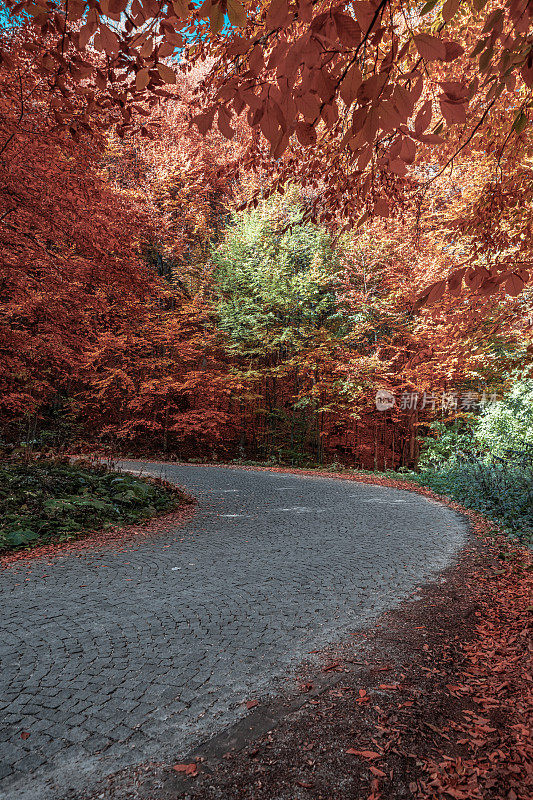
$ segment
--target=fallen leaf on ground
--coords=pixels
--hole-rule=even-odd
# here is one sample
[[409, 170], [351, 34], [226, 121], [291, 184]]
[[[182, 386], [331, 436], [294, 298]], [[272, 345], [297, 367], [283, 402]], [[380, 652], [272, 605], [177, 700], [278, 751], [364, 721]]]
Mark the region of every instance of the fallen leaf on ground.
[[372, 760], [380, 757], [381, 754], [374, 751], [366, 750], [360, 750], [353, 748], [349, 748], [346, 753], [360, 756], [364, 758]]
[[369, 697], [364, 689], [360, 689], [359, 692], [359, 696], [360, 697], [356, 698], [356, 702], [360, 704], [365, 703], [370, 701]]
[[338, 670], [342, 668], [340, 663], [339, 662], [335, 662], [327, 665], [323, 668], [323, 672], [333, 671], [334, 670]]
[[185, 773], [186, 775], [195, 776], [197, 775], [197, 764], [193, 762], [188, 764], [179, 764], [173, 765], [172, 769], [177, 772], [181, 773]]

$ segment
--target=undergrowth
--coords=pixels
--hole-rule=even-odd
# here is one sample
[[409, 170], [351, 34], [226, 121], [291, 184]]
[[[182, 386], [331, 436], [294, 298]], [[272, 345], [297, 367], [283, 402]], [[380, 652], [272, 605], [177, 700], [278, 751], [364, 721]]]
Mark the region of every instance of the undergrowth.
[[494, 521], [508, 533], [523, 542], [533, 542], [533, 471], [507, 464], [484, 464], [480, 462], [468, 461], [462, 463], [455, 463], [438, 468], [406, 473], [405, 477], [438, 493], [451, 497], [465, 507], [481, 513], [485, 517]]
[[182, 492], [155, 479], [149, 481], [110, 469], [105, 466], [85, 462], [63, 463], [56, 461], [28, 461], [6, 462], [0, 467], [0, 551], [64, 541], [78, 536], [88, 531], [133, 523], [177, 507], [186, 500]]

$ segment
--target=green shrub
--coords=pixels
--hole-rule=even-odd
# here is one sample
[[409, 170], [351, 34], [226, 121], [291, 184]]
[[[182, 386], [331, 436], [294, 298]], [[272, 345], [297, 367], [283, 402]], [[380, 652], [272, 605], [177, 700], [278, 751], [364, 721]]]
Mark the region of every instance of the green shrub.
[[484, 460], [473, 457], [469, 460], [462, 463], [458, 461], [436, 468], [426, 468], [417, 473], [410, 473], [409, 477], [418, 483], [427, 486], [438, 493], [450, 496], [467, 508], [478, 511], [502, 526], [511, 534], [523, 541], [533, 541], [533, 457], [528, 464], [522, 457], [514, 461], [509, 459], [502, 463], [489, 464]]
[[522, 379], [515, 382], [510, 392], [500, 402], [490, 405], [481, 416], [475, 428], [475, 436], [478, 441], [492, 456], [503, 457], [511, 450], [519, 452], [529, 446], [533, 448], [533, 380]]
[[5, 463], [0, 469], [0, 550], [65, 540], [90, 530], [132, 523], [178, 506], [184, 499], [182, 493], [155, 482], [149, 482], [127, 474], [120, 474], [103, 466], [47, 461]]
[[500, 402], [489, 405], [477, 419], [470, 415], [467, 421], [456, 421], [450, 425], [443, 422], [433, 423], [430, 436], [423, 440], [419, 471], [409, 475], [413, 480], [443, 494], [450, 496], [466, 507], [480, 512], [499, 523], [510, 533], [525, 541], [533, 541], [533, 380], [518, 379], [508, 394]]
[[456, 420], [451, 424], [441, 421], [436, 421], [431, 424], [429, 434], [422, 439], [419, 465], [421, 469], [441, 466], [441, 464], [454, 462], [460, 459], [462, 452], [471, 450], [475, 443], [470, 420], [472, 415], [469, 415], [467, 419]]

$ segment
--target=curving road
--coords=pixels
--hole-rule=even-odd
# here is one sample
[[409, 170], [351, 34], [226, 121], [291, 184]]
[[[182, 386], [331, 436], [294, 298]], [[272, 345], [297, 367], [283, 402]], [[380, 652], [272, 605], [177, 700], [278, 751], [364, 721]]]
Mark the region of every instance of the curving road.
[[124, 546], [64, 555], [51, 561], [32, 560], [0, 574], [2, 601], [0, 620], [0, 796], [1, 800], [64, 800], [113, 770], [145, 760], [177, 759], [198, 742], [245, 714], [243, 701], [276, 689], [282, 676], [307, 653], [368, 624], [448, 564], [468, 536], [464, 519], [448, 508], [412, 493], [333, 479], [230, 468], [124, 462], [125, 468], [161, 475], [185, 487], [200, 500], [194, 518], [183, 527], [167, 529], [155, 536], [132, 538]]

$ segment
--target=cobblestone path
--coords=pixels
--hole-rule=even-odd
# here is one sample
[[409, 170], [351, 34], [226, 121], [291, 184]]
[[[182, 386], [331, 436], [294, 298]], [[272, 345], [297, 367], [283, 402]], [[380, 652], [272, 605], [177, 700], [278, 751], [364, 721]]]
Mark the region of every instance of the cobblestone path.
[[200, 500], [193, 520], [153, 536], [134, 537], [124, 545], [64, 555], [53, 560], [33, 559], [0, 573], [1, 608], [0, 621], [0, 800], [66, 800], [115, 769], [146, 760], [175, 759], [246, 712], [244, 701], [276, 689], [280, 681], [307, 653], [371, 622], [450, 562], [468, 535], [464, 520], [448, 508], [412, 493], [338, 480], [231, 468], [128, 463], [123, 465], [163, 476], [185, 487]]

